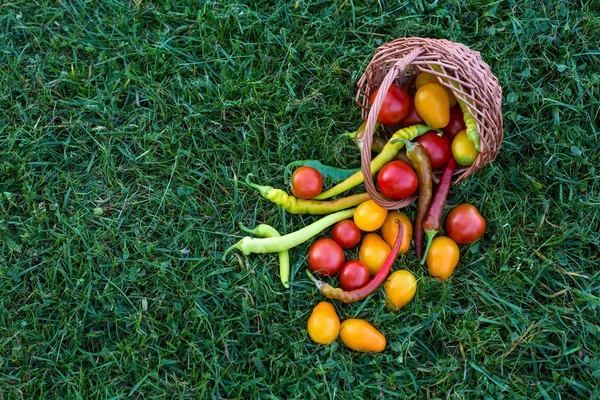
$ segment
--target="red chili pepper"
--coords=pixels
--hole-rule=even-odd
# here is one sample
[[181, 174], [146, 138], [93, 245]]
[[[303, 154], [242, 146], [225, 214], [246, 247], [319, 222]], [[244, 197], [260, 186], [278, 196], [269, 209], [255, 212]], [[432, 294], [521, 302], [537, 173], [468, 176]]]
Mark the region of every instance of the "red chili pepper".
[[374, 292], [385, 280], [398, 254], [403, 235], [403, 224], [398, 220], [394, 221], [398, 224], [398, 236], [397, 236], [393, 247], [378, 273], [364, 286], [358, 289], [351, 291], [344, 291], [339, 288], [334, 288], [325, 282], [317, 279], [308, 271], [307, 272], [309, 276], [313, 281], [321, 292], [324, 295], [328, 298], [340, 300], [345, 303], [350, 303], [359, 301], [364, 299]]
[[427, 236], [427, 245], [421, 262], [422, 266], [424, 264], [434, 236], [438, 233], [441, 228], [441, 222], [443, 210], [452, 180], [452, 175], [456, 166], [456, 161], [452, 155], [449, 161], [445, 168], [436, 190], [429, 209], [422, 226]]

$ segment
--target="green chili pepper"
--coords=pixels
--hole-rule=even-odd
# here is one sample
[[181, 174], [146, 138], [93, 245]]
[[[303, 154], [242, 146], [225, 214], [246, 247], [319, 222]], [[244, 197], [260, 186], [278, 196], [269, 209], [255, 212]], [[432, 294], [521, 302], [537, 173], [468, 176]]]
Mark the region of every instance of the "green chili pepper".
[[[271, 226], [266, 224], [261, 224], [257, 226], [252, 230], [239, 223], [238, 225], [241, 230], [249, 234], [253, 234], [256, 236], [264, 238], [279, 237], [281, 236], [277, 230]], [[279, 262], [279, 266], [280, 278], [282, 283], [285, 288], [289, 288], [288, 282], [290, 275], [290, 265], [289, 250], [284, 250], [279, 252], [278, 251]]]
[[279, 252], [290, 249], [307, 241], [328, 227], [342, 220], [347, 219], [353, 216], [356, 209], [353, 208], [328, 215], [313, 223], [299, 230], [283, 236], [268, 238], [257, 238], [245, 237], [238, 242], [227, 249], [224, 253], [222, 259], [225, 260], [228, 253], [234, 249], [239, 249], [244, 255], [263, 253]]
[[[374, 175], [387, 163], [394, 159], [398, 152], [403, 147], [403, 143], [398, 141], [391, 143], [397, 139], [404, 139], [411, 140], [431, 130], [430, 127], [422, 125], [416, 125], [401, 129], [394, 134], [386, 144], [380, 153], [371, 161], [371, 172]], [[327, 199], [352, 188], [365, 181], [361, 170], [343, 182], [318, 195], [313, 199], [318, 200]]]
[[[367, 120], [365, 120], [357, 130], [353, 132], [348, 132], [341, 135], [341, 137], [349, 137], [357, 144], [359, 148], [361, 147], [365, 132], [366, 128]], [[379, 121], [376, 121], [375, 126], [373, 131], [374, 135], [375, 133], [381, 125]]]
[[322, 176], [331, 179], [333, 182], [338, 183], [346, 179], [355, 173], [359, 170], [359, 168], [349, 169], [340, 168], [326, 165], [317, 160], [300, 160], [289, 163], [285, 168], [285, 172], [286, 174], [283, 178], [287, 179], [287, 174], [292, 170], [290, 169], [302, 166], [306, 166], [314, 168], [320, 172]]
[[356, 194], [347, 197], [329, 201], [322, 201], [302, 199], [298, 199], [282, 190], [266, 186], [261, 186], [250, 182], [248, 177], [245, 182], [251, 187], [259, 191], [263, 197], [282, 207], [287, 211], [293, 214], [330, 214], [330, 213], [356, 206], [370, 199], [369, 193]]

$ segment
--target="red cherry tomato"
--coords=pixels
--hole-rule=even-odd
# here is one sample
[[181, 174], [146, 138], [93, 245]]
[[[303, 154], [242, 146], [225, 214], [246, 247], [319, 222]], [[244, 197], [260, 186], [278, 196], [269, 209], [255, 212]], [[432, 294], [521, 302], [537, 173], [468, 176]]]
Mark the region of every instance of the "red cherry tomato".
[[448, 162], [452, 154], [451, 143], [445, 136], [438, 136], [437, 131], [430, 131], [416, 139], [425, 149], [430, 159], [432, 170], [442, 169]]
[[[406, 92], [400, 86], [392, 84], [389, 89], [383, 102], [377, 120], [383, 124], [395, 124], [401, 121], [406, 115], [409, 109], [409, 98]], [[372, 106], [374, 102], [379, 90], [378, 88], [371, 97], [370, 103]]]
[[323, 181], [321, 173], [313, 167], [303, 166], [296, 169], [292, 175], [292, 186], [291, 191], [294, 196], [301, 199], [309, 199], [316, 196], [321, 193], [323, 186]]
[[341, 268], [339, 276], [340, 287], [345, 291], [351, 291], [365, 286], [370, 280], [370, 273], [368, 268], [360, 261], [356, 260], [352, 260], [345, 263]]
[[308, 262], [310, 269], [324, 276], [332, 276], [338, 273], [345, 260], [343, 249], [333, 240], [328, 238], [321, 238], [314, 242], [310, 247], [308, 253]]
[[405, 117], [400, 121], [400, 125], [402, 128], [414, 125], [427, 125], [422, 118], [421, 118], [416, 110], [414, 103], [414, 96], [409, 99], [409, 109]]
[[479, 212], [476, 207], [470, 204], [460, 204], [452, 209], [447, 216], [445, 224], [448, 235], [456, 242], [460, 244], [468, 244], [473, 242], [482, 236], [486, 227], [486, 222]]
[[462, 110], [459, 106], [455, 106], [450, 109], [450, 118], [449, 122], [447, 126], [443, 128], [443, 134], [447, 137], [451, 142], [457, 134], [462, 130], [467, 129], [465, 124]]
[[349, 249], [355, 247], [360, 242], [361, 236], [361, 231], [355, 223], [351, 220], [344, 220], [335, 224], [332, 230], [332, 239], [337, 243], [344, 249]]
[[391, 199], [398, 200], [406, 198], [412, 195], [416, 190], [418, 186], [418, 178], [415, 172], [408, 163], [400, 160], [395, 160], [385, 165], [380, 171], [377, 176], [377, 184], [382, 194]]

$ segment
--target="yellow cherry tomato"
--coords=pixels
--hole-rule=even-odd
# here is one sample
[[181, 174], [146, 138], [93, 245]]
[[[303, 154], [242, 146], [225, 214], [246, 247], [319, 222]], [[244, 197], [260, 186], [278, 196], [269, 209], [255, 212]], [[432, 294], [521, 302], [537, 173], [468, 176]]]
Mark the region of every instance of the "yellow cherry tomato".
[[401, 254], [405, 253], [409, 250], [413, 231], [413, 227], [411, 222], [407, 215], [396, 211], [389, 212], [384, 223], [381, 228], [383, 237], [386, 243], [392, 248], [398, 234], [398, 226], [395, 221], [397, 218], [403, 226], [403, 236], [399, 252]]
[[417, 287], [416, 278], [410, 271], [404, 270], [398, 270], [391, 274], [387, 280], [384, 286], [386, 294], [386, 306], [393, 308], [400, 308], [412, 300], [416, 292]]
[[354, 215], [354, 222], [362, 231], [371, 232], [380, 228], [383, 224], [388, 213], [388, 210], [381, 207], [371, 199], [360, 204], [357, 208]]
[[375, 275], [381, 268], [391, 251], [391, 247], [377, 234], [373, 233], [368, 233], [363, 239], [359, 251], [359, 260], [367, 266], [371, 275]]
[[450, 277], [458, 263], [460, 251], [458, 246], [451, 238], [444, 236], [436, 236], [433, 240], [426, 258], [426, 262], [429, 271], [432, 276], [440, 279], [445, 280]]
[[[430, 83], [434, 83], [439, 84], [438, 78], [434, 75], [426, 72], [418, 73], [415, 83], [416, 88], [418, 89], [426, 84]], [[453, 107], [457, 104], [457, 100], [452, 90], [444, 86], [443, 86], [447, 93], [449, 98], [449, 107]]]
[[450, 118], [450, 108], [448, 95], [443, 86], [436, 83], [428, 83], [418, 89], [415, 95], [414, 101], [417, 112], [429, 127], [436, 129], [445, 127], [448, 125]]
[[366, 321], [358, 319], [347, 319], [342, 322], [340, 329], [340, 337], [343, 343], [350, 348], [356, 351], [369, 352], [382, 352], [385, 348], [386, 344], [386, 340], [385, 336], [369, 323]]
[[455, 137], [452, 142], [452, 152], [454, 157], [459, 165], [464, 166], [471, 166], [477, 158], [478, 154], [475, 145], [468, 137], [466, 130], [461, 130]]
[[314, 342], [325, 345], [329, 344], [336, 340], [339, 334], [340, 328], [340, 320], [332, 304], [324, 301], [322, 301], [314, 308], [308, 320], [307, 327], [308, 333], [310, 337]]

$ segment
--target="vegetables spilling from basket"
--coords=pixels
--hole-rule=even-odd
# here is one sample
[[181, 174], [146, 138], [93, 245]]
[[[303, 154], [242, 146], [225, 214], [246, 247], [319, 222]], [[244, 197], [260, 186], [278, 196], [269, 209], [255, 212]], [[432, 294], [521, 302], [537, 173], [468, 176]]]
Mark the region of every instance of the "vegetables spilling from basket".
[[[307, 253], [307, 275], [326, 298], [348, 303], [364, 300], [382, 286], [387, 309], [397, 310], [409, 303], [417, 292], [417, 278], [407, 269], [392, 271], [398, 256], [408, 254], [413, 241], [417, 263], [409, 255], [401, 257], [403, 263], [426, 264], [430, 275], [441, 280], [449, 279], [459, 262], [461, 245], [471, 244], [484, 234], [486, 221], [472, 204], [460, 204], [449, 212], [443, 225], [443, 214], [455, 169], [459, 166], [468, 167], [476, 161], [479, 153], [478, 135], [475, 123], [462, 102], [432, 74], [422, 73], [416, 77], [415, 86], [408, 91], [397, 85], [392, 85], [386, 94], [379, 112], [371, 149], [376, 155], [370, 165], [380, 193], [392, 200], [402, 200], [417, 195], [416, 213], [413, 221], [403, 212], [381, 208], [366, 192], [332, 199], [364, 182], [362, 169], [333, 168], [313, 159], [291, 163], [287, 169], [295, 168], [292, 174], [290, 192], [246, 181], [247, 185], [256, 190], [264, 197], [292, 214], [326, 215], [297, 231], [281, 236], [279, 232], [270, 226], [262, 224], [253, 229], [239, 225], [243, 231], [256, 237], [246, 236], [224, 252], [223, 260], [234, 248], [247, 255], [253, 253], [278, 253], [281, 283], [288, 289], [290, 276], [289, 249], [314, 239]], [[346, 346], [357, 351], [382, 352], [386, 345], [385, 336], [367, 321], [353, 318], [341, 322], [332, 303], [321, 301], [314, 309], [307, 322], [307, 333], [314, 342], [325, 345], [333, 342], [339, 337]], [[380, 125], [396, 125], [401, 127], [387, 140], [377, 134]], [[365, 133], [364, 122], [357, 131], [347, 135], [360, 146]], [[324, 190], [323, 176], [337, 184]], [[338, 281], [340, 287], [319, 279], [315, 275]], [[435, 172], [442, 172], [434, 191]], [[331, 227], [330, 235], [315, 237]], [[370, 99], [372, 105], [379, 93], [377, 89]], [[443, 226], [448, 236], [439, 235]]]

